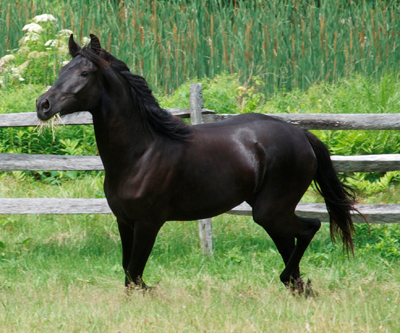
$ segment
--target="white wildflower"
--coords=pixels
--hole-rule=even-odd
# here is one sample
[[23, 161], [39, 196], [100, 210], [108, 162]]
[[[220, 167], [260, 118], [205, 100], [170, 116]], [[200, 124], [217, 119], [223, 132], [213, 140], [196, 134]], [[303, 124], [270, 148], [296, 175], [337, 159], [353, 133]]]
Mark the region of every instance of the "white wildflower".
[[47, 53], [45, 52], [43, 52], [33, 51], [29, 53], [27, 57], [29, 59], [27, 60], [36, 59], [43, 58], [47, 57]]
[[53, 39], [55, 40], [49, 40], [43, 45], [45, 46], [56, 47], [60, 48], [61, 47], [66, 46], [66, 43], [64, 41], [57, 39]]
[[25, 79], [21, 77], [17, 78], [20, 80], [18, 81], [25, 81]]
[[17, 52], [18, 55], [22, 55], [24, 58], [26, 54], [29, 53], [30, 49], [29, 47], [25, 45], [25, 46], [20, 47]]
[[89, 44], [91, 40], [91, 39], [87, 37], [83, 37], [82, 41], [82, 45], [86, 45], [85, 46]]
[[27, 42], [30, 41], [38, 41], [40, 39], [40, 35], [38, 33], [34, 32], [28, 32], [24, 37], [23, 36], [19, 42], [20, 47], [21, 46]]
[[49, 14], [44, 14], [40, 15], [37, 15], [31, 20], [37, 23], [42, 22], [47, 22], [49, 21], [53, 22], [57, 20], [56, 19], [53, 15]]
[[73, 34], [73, 31], [68, 29], [64, 29], [60, 30], [57, 34], [57, 36], [62, 37], [70, 37], [71, 34]]
[[54, 40], [49, 40], [43, 45], [46, 46], [53, 46], [53, 44]]
[[31, 60], [28, 60], [24, 62], [24, 63], [17, 67], [17, 72], [20, 73], [25, 72], [29, 65], [30, 61]]
[[9, 72], [9, 75], [15, 79], [19, 79], [18, 80], [21, 78], [21, 74], [19, 70], [19, 68], [17, 68], [13, 67], [12, 69], [11, 67], [11, 72]]
[[38, 24], [34, 23], [30, 23], [30, 24], [25, 25], [22, 30], [23, 31], [39, 33], [43, 32], [45, 30]]
[[4, 66], [4, 64], [8, 63], [14, 60], [15, 60], [15, 56], [10, 54], [11, 55], [6, 55], [1, 58], [0, 59], [0, 66]]

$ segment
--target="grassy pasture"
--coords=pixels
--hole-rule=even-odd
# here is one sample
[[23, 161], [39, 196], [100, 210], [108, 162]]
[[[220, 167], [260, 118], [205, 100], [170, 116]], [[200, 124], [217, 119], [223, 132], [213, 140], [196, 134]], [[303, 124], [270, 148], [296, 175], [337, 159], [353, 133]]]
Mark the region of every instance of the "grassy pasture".
[[[161, 231], [145, 271], [144, 281], [157, 288], [150, 294], [135, 291], [127, 295], [122, 285], [124, 276], [121, 267], [121, 248], [116, 224], [112, 216], [0, 216], [0, 331], [9, 332], [319, 332], [399, 332], [400, 276], [400, 233], [398, 225], [357, 226], [355, 258], [350, 260], [342, 253], [340, 245], [331, 245], [326, 223], [314, 239], [301, 264], [305, 279], [310, 278], [320, 295], [312, 300], [290, 295], [278, 281], [283, 263], [272, 242], [265, 233], [249, 219], [223, 215], [214, 219], [215, 255], [209, 258], [201, 255], [196, 222], [168, 222]], [[393, 76], [385, 78], [376, 85], [371, 78], [352, 77], [333, 85], [323, 83], [306, 90], [279, 91], [255, 111], [266, 112], [397, 112], [399, 101], [399, 80]], [[14, 172], [0, 175], [0, 197], [80, 197], [93, 198], [102, 196], [102, 173], [32, 173]], [[50, 130], [38, 137], [37, 132], [30, 129], [1, 129], [0, 134], [0, 152], [9, 152], [75, 154], [96, 154], [96, 148], [90, 127], [67, 127], [57, 130], [54, 142]], [[343, 154], [398, 152], [400, 145], [396, 132], [339, 131], [317, 133], [333, 152]], [[388, 178], [383, 174], [352, 175], [357, 182], [352, 185], [361, 188], [361, 203], [399, 203], [399, 172]], [[216, 79], [214, 88], [205, 88], [205, 102], [214, 104], [209, 108], [232, 106], [231, 112], [251, 110], [237, 105], [238, 100], [243, 102], [243, 96], [237, 96], [238, 81], [225, 89], [230, 78], [224, 77], [222, 82]], [[32, 111], [33, 102], [43, 88], [38, 86], [24, 86], [19, 90], [0, 91], [0, 112]], [[95, 18], [96, 29], [99, 21], [105, 21], [107, 2], [100, 6], [83, 7], [87, 2], [77, 1], [73, 5], [74, 18], [72, 24], [77, 29], [81, 9], [97, 11], [102, 14]], [[21, 15], [28, 9], [28, 16], [40, 13], [46, 1], [30, 2], [27, 6], [22, 1], [9, 3], [9, 9], [18, 4]], [[147, 55], [142, 62], [145, 73], [165, 75], [169, 68], [152, 70], [153, 58]], [[183, 86], [172, 99], [161, 102], [177, 107], [177, 101], [188, 100]], [[173, 85], [178, 84], [183, 67], [175, 68], [172, 61], [171, 74]], [[151, 40], [144, 37], [143, 41], [136, 39], [138, 53]], [[303, 201], [321, 201], [310, 189]], [[379, 12], [380, 3], [372, 9], [363, 3], [367, 13]], [[173, 30], [161, 41], [166, 44], [174, 39]], [[271, 87], [277, 83], [271, 74], [272, 79], [265, 80], [265, 86]], [[394, 4], [393, 9], [381, 10], [387, 16], [398, 11]], [[282, 56], [290, 72], [292, 57]], [[140, 57], [130, 63], [140, 72]], [[112, 33], [111, 50], [117, 55], [120, 50], [115, 46]], [[65, 22], [71, 22], [72, 12], [65, 11]], [[53, 14], [64, 2], [54, 2]], [[21, 18], [10, 9], [15, 24]], [[318, 47], [311, 46], [313, 54], [318, 54]], [[140, 29], [146, 37], [148, 25]], [[382, 61], [378, 65], [382, 70], [387, 62]], [[151, 83], [160, 78], [148, 76]], [[320, 38], [311, 41], [319, 46]], [[170, 90], [169, 80], [163, 88]], [[218, 70], [208, 64], [203, 67]], [[0, 11], [0, 15], [7, 15], [7, 11]], [[0, 25], [8, 20], [4, 16]], [[351, 69], [349, 56], [346, 60]]]
[[[161, 230], [145, 271], [144, 280], [156, 289], [149, 294], [137, 290], [127, 294], [122, 286], [124, 277], [121, 267], [121, 247], [116, 223], [112, 215], [60, 216], [22, 216], [0, 216], [0, 229], [0, 331], [9, 332], [294, 332], [396, 332], [400, 326], [398, 314], [400, 303], [399, 231], [397, 226], [366, 225], [357, 226], [355, 258], [349, 260], [343, 253], [340, 244], [334, 245], [330, 242], [328, 225], [324, 224], [306, 253], [301, 265], [305, 280], [310, 278], [319, 296], [311, 299], [290, 295], [280, 283], [279, 278], [283, 263], [273, 243], [263, 230], [248, 218], [223, 215], [213, 219], [215, 256], [204, 257], [200, 249], [196, 222], [168, 222]], [[33, 181], [26, 175], [24, 181], [7, 172], [1, 176], [0, 193], [1, 197], [96, 197], [101, 188], [102, 174], [86, 176], [56, 184]], [[400, 189], [393, 186], [390, 198], [395, 202], [399, 196]], [[310, 189], [308, 197], [316, 196]], [[374, 202], [381, 202], [378, 196]]]

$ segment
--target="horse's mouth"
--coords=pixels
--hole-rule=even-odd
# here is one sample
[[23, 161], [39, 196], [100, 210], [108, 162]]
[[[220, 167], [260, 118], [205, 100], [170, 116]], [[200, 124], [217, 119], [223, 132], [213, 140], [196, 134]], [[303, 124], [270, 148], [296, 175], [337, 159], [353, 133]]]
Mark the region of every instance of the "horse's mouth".
[[52, 106], [50, 101], [46, 98], [42, 100], [39, 100], [38, 98], [36, 108], [38, 118], [43, 121], [46, 121], [53, 117], [57, 112], [53, 110], [52, 111]]

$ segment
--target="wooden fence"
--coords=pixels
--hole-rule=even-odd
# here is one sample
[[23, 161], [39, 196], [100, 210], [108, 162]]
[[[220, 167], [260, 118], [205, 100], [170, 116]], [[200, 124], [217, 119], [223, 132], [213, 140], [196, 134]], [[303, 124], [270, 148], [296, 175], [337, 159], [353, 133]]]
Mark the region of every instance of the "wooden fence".
[[[400, 130], [400, 114], [268, 114], [271, 116], [307, 129], [332, 130]], [[23, 198], [0, 198], [0, 214], [111, 214], [110, 210], [105, 199]], [[84, 170], [104, 170], [99, 156], [63, 156], [45, 155], [7, 154], [1, 153], [0, 158], [0, 171], [19, 171]], [[388, 154], [384, 155], [331, 156], [337, 172], [383, 172], [400, 170], [400, 154]], [[202, 122], [213, 122], [236, 116], [232, 114], [216, 114], [212, 111], [203, 109], [202, 91], [201, 84], [191, 85], [190, 110], [180, 109], [167, 109], [174, 115], [183, 118], [191, 118], [193, 125]], [[366, 217], [369, 223], [400, 223], [400, 205], [358, 205], [357, 207]], [[37, 126], [39, 122], [35, 112], [30, 113], [8, 114], [0, 114], [0, 127], [22, 127]], [[328, 214], [324, 204], [299, 203], [295, 211], [299, 216], [319, 218], [323, 221], [328, 221]], [[212, 253], [212, 240], [211, 219], [199, 221], [200, 236], [204, 253]], [[63, 118], [62, 125], [92, 125], [91, 115], [87, 112], [77, 114], [72, 114]], [[245, 202], [226, 213], [237, 215], [251, 215], [251, 207]], [[365, 221], [355, 214], [355, 223], [361, 223]]]

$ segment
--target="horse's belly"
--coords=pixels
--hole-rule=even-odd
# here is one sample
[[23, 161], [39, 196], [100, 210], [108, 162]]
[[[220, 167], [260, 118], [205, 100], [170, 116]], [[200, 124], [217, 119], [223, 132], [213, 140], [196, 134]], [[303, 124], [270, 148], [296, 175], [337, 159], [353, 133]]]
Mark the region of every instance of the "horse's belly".
[[225, 213], [241, 203], [242, 201], [231, 204], [233, 203], [226, 204], [216, 205], [205, 207], [196, 206], [190, 207], [177, 207], [177, 209], [173, 209], [168, 216], [168, 220], [175, 221], [185, 221], [202, 219], [209, 218]]
[[226, 212], [249, 198], [254, 193], [254, 180], [240, 180], [232, 178], [231, 180], [219, 180], [210, 181], [205, 180], [197, 182], [191, 182], [181, 189], [178, 193], [174, 195], [169, 204], [170, 208], [169, 220], [193, 220], [215, 216]]

